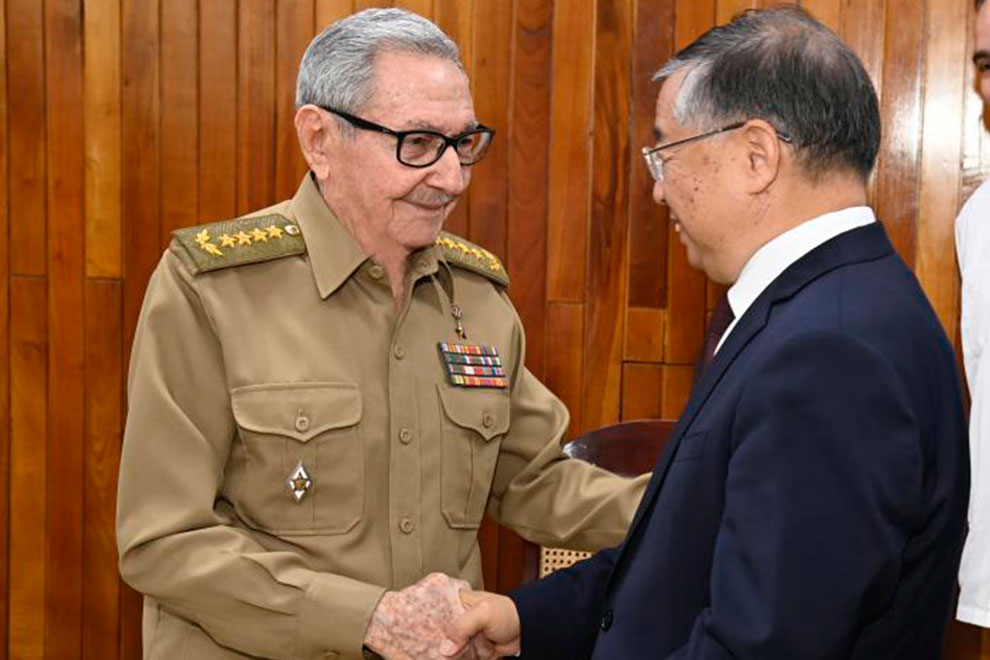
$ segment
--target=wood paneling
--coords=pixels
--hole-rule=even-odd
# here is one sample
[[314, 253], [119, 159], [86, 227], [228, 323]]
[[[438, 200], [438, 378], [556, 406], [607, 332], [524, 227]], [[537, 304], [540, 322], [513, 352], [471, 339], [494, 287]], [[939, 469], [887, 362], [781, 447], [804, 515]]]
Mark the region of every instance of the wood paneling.
[[[527, 330], [527, 365], [569, 406], [572, 433], [619, 419], [678, 416], [689, 396], [709, 311], [724, 290], [691, 268], [663, 207], [656, 205], [639, 147], [650, 144], [657, 85], [650, 75], [679, 47], [743, 9], [768, 5], [767, 0], [152, 0], [3, 0], [0, 14], [0, 329], [0, 493], [7, 495], [0, 513], [0, 659], [65, 658], [140, 660], [141, 599], [117, 578], [113, 518], [118, 451], [125, 414], [126, 359], [147, 282], [172, 228], [231, 217], [290, 196], [305, 172], [294, 133], [294, 87], [298, 61], [310, 37], [333, 21], [367, 6], [401, 6], [436, 20], [460, 45], [472, 86], [478, 119], [499, 129], [490, 157], [473, 169], [472, 185], [447, 225], [502, 256], [513, 283], [508, 291]], [[885, 135], [870, 198], [954, 339], [959, 295], [952, 243], [953, 218], [965, 195], [990, 174], [990, 125], [975, 90], [970, 58], [971, 1], [805, 0], [801, 3], [839, 33], [860, 55], [880, 91]], [[486, 522], [480, 534], [486, 583], [504, 591], [520, 582], [522, 546], [517, 535]], [[990, 634], [957, 623], [950, 634], [948, 660], [990, 658]]]
[[82, 632], [82, 572], [84, 407], [83, 402], [83, 285], [85, 270], [84, 234], [84, 161], [83, 120], [77, 106], [83, 97], [82, 0], [47, 0], [45, 6], [47, 159], [48, 257], [48, 408], [47, 507], [45, 629], [46, 657], [69, 658], [78, 656]]

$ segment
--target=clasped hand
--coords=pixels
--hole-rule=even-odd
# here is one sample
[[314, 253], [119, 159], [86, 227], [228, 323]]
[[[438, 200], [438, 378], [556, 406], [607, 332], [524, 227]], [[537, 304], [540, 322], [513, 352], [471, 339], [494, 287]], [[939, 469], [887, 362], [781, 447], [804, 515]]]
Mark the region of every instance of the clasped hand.
[[519, 654], [520, 623], [514, 604], [509, 598], [492, 593], [471, 591], [469, 583], [434, 572], [405, 590], [387, 592], [374, 612], [365, 637], [365, 645], [387, 660], [486, 660]]

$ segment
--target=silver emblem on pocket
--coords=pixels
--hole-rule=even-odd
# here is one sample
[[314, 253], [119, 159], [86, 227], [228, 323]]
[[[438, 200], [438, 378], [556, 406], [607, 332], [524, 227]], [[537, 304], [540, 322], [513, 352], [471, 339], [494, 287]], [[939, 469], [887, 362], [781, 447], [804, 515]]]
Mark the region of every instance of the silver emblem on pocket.
[[295, 502], [301, 502], [308, 492], [312, 485], [312, 481], [300, 460], [287, 481], [291, 495]]

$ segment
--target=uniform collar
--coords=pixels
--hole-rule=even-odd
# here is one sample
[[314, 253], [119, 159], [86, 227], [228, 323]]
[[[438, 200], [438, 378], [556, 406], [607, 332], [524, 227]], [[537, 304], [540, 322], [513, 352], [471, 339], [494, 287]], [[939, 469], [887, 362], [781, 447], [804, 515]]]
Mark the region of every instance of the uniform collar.
[[[328, 207], [311, 173], [307, 173], [291, 202], [292, 213], [302, 232], [316, 283], [321, 298], [327, 298], [343, 285], [370, 257], [363, 251], [352, 235]], [[439, 266], [438, 249], [433, 245], [409, 255], [410, 272], [416, 277], [437, 273]]]

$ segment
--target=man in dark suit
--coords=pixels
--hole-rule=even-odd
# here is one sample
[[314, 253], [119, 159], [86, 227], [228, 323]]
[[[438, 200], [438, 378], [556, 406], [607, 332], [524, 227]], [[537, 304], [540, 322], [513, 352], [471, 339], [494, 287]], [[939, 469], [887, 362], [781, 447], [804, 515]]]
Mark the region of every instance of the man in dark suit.
[[505, 596], [464, 593], [469, 612], [450, 626], [443, 652], [453, 652], [476, 632], [485, 634], [502, 654], [545, 660], [730, 659], [934, 659], [940, 656], [965, 529], [968, 470], [965, 424], [952, 348], [913, 274], [898, 256], [867, 204], [866, 183], [877, 155], [880, 129], [877, 96], [858, 58], [835, 35], [800, 9], [790, 7], [748, 12], [704, 35], [661, 68], [655, 127], [658, 146], [643, 150], [655, 179], [654, 198], [668, 206], [691, 263], [717, 282], [732, 283], [727, 296], [735, 318], [694, 390], [622, 546]]

